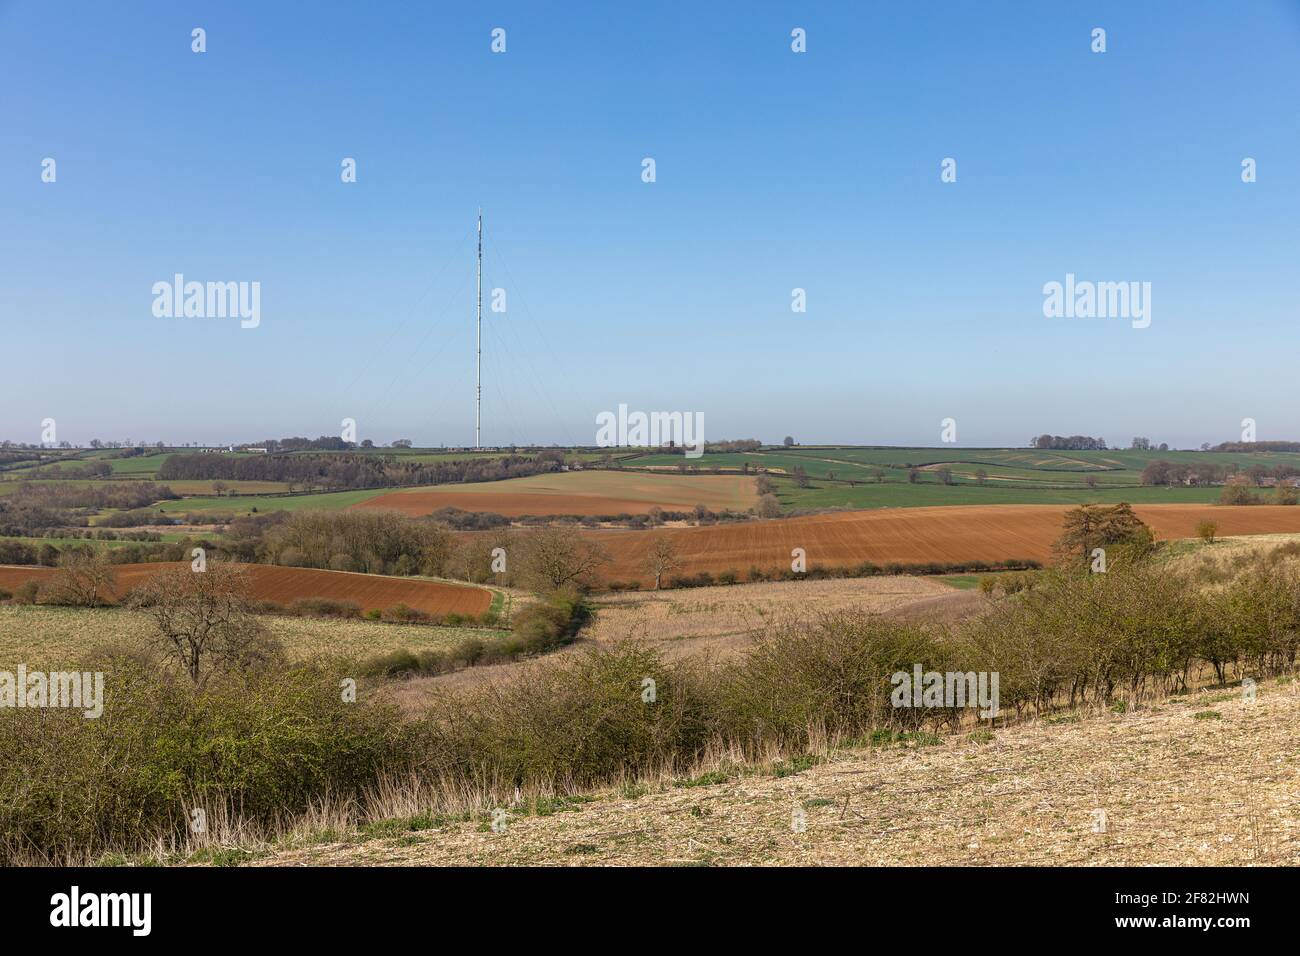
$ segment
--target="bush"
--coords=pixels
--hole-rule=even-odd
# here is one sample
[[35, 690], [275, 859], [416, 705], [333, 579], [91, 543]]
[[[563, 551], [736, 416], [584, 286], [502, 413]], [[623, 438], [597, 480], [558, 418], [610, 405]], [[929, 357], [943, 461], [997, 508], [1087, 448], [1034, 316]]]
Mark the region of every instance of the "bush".
[[522, 643], [517, 653], [538, 653], [555, 648], [569, 639], [589, 620], [591, 615], [590, 607], [579, 594], [562, 592], [553, 595], [546, 601], [532, 604], [515, 614], [513, 624], [514, 634]]
[[694, 575], [690, 575], [675, 577], [671, 579], [669, 586], [673, 588], [690, 588], [711, 586], [716, 583], [713, 575], [710, 572], [702, 571]]
[[1164, 688], [1184, 683], [1194, 658], [1196, 634], [1204, 626], [1197, 622], [1197, 603], [1186, 583], [1163, 568], [1121, 563], [1105, 573], [1092, 574], [1072, 568], [1040, 572], [1029, 587], [994, 605], [988, 614], [963, 626], [958, 640], [964, 669], [999, 671], [1002, 707], [1043, 709], [1064, 692], [1071, 706], [1087, 699], [1108, 704], [1119, 689], [1132, 696], [1151, 684]]
[[1257, 504], [1257, 499], [1244, 479], [1231, 479], [1223, 488], [1220, 494], [1219, 504], [1236, 506]]
[[131, 658], [120, 657], [95, 664], [105, 672], [105, 696], [111, 703], [97, 720], [87, 720], [77, 711], [49, 710], [36, 722], [22, 711], [0, 710], [0, 826], [0, 861], [10, 862], [15, 853], [36, 851], [55, 859], [94, 859], [107, 852], [135, 850], [159, 841], [185, 843], [189, 808], [234, 805], [245, 818], [270, 825], [287, 814], [302, 812], [327, 793], [343, 798], [360, 794], [385, 769], [408, 760], [413, 748], [412, 732], [393, 707], [375, 703], [340, 704], [338, 689], [339, 673], [321, 665], [270, 670], [239, 680], [212, 681], [200, 691], [183, 678], [173, 679]]
[[899, 670], [910, 674], [917, 663], [925, 670], [944, 670], [949, 653], [934, 632], [917, 625], [864, 617], [852, 611], [820, 614], [810, 622], [780, 625], [765, 633], [741, 661], [724, 667], [714, 677], [709, 695], [715, 731], [759, 753], [767, 743], [796, 747], [806, 744], [811, 728], [852, 736], [880, 727], [915, 729], [928, 717], [925, 709], [893, 707], [890, 676]]
[[361, 676], [370, 677], [389, 677], [419, 670], [419, 660], [413, 652], [404, 649], [385, 653], [368, 659], [359, 665], [358, 672]]
[[96, 607], [110, 602], [115, 581], [115, 572], [104, 553], [82, 548], [66, 549], [60, 557], [58, 569], [45, 584], [46, 602], [59, 605], [85, 607]]
[[1209, 520], [1203, 520], [1198, 523], [1196, 530], [1197, 535], [1200, 539], [1209, 543], [1214, 543], [1217, 535], [1217, 524]]
[[298, 567], [307, 566], [306, 561], [306, 557], [300, 549], [293, 547], [285, 547], [280, 552], [278, 556], [277, 563], [283, 566]]
[[38, 581], [34, 579], [23, 582], [17, 587], [13, 594], [13, 601], [17, 604], [32, 605], [38, 603], [40, 591], [40, 585]]
[[360, 605], [352, 601], [321, 598], [303, 598], [293, 601], [287, 608], [288, 613], [300, 616], [341, 618], [358, 618], [362, 615]]
[[[486, 685], [460, 696], [441, 698], [432, 709], [425, 726], [432, 745], [429, 758], [439, 773], [470, 779], [485, 777], [509, 786], [536, 781], [564, 781], [566, 787], [584, 787], [623, 773], [634, 774], [693, 756], [704, 743], [708, 729], [702, 700], [683, 670], [668, 668], [656, 652], [629, 643], [597, 648], [570, 660], [528, 668], [511, 681]], [[646, 678], [655, 681], [656, 699], [652, 705], [642, 700]]]
[[381, 617], [386, 622], [411, 624], [416, 623], [429, 623], [433, 620], [431, 615], [419, 609], [413, 608], [403, 603], [398, 603], [383, 610]]
[[452, 663], [464, 667], [472, 666], [478, 663], [483, 659], [486, 649], [485, 642], [477, 638], [467, 638], [458, 644], [450, 653], [449, 657]]

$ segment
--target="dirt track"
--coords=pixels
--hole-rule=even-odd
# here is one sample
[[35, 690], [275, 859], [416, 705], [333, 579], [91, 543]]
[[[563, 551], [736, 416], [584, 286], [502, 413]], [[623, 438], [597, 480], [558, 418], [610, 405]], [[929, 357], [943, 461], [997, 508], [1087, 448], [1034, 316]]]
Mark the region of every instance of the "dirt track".
[[[646, 558], [656, 535], [668, 535], [676, 544], [683, 564], [677, 574], [734, 570], [743, 575], [752, 566], [768, 569], [790, 566], [792, 548], [806, 549], [808, 565], [839, 566], [859, 563], [994, 562], [1017, 558], [1046, 561], [1060, 532], [1067, 505], [1006, 505], [933, 507], [842, 512], [805, 517], [664, 530], [656, 532], [605, 530], [587, 532], [609, 551], [614, 561], [604, 571], [605, 580], [650, 582], [645, 570]], [[1160, 504], [1135, 506], [1134, 511], [1150, 525], [1160, 540], [1194, 537], [1200, 520], [1215, 521], [1220, 536], [1300, 531], [1300, 506], [1221, 506], [1210, 504]]]
[[[436, 582], [357, 573], [262, 565], [244, 565], [250, 576], [251, 598], [286, 604], [302, 598], [324, 598], [357, 602], [363, 610], [383, 609], [399, 603], [433, 614], [482, 614], [491, 604], [491, 592], [481, 588]], [[182, 566], [175, 564], [149, 563], [117, 566], [116, 592], [122, 594], [162, 568]], [[11, 591], [28, 579], [46, 580], [56, 572], [52, 568], [3, 566], [0, 570], [0, 586]]]

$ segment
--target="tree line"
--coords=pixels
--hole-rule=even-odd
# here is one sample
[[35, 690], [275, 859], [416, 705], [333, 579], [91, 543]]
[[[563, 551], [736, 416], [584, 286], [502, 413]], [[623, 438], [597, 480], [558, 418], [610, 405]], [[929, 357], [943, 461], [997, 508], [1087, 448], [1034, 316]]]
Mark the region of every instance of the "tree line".
[[241, 456], [217, 454], [173, 454], [164, 461], [158, 470], [158, 480], [231, 480], [283, 482], [303, 487], [340, 490], [502, 480], [559, 471], [563, 458], [562, 452], [547, 450], [533, 456], [507, 455], [496, 458], [427, 462], [412, 461], [396, 456], [349, 454], [316, 455], [312, 454]]
[[1065, 437], [1052, 435], [1046, 433], [1030, 439], [1030, 447], [1039, 449], [1062, 450], [1107, 450], [1108, 446], [1104, 438], [1094, 438], [1087, 436], [1077, 435]]
[[1185, 484], [1202, 485], [1223, 484], [1238, 476], [1242, 477], [1255, 486], [1259, 486], [1268, 478], [1283, 480], [1300, 476], [1300, 466], [1289, 464], [1280, 464], [1272, 467], [1256, 464], [1243, 468], [1237, 463], [1218, 464], [1210, 463], [1174, 463], [1164, 460], [1149, 462], [1141, 474], [1141, 483], [1145, 485], [1162, 485]]

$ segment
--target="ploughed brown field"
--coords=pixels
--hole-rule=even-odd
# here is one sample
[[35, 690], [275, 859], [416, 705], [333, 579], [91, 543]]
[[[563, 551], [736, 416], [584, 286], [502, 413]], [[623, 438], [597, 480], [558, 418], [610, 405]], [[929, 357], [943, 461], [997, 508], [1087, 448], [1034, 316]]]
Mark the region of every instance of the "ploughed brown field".
[[[478, 615], [488, 610], [492, 593], [482, 588], [436, 582], [348, 572], [250, 564], [244, 566], [249, 574], [250, 593], [253, 600], [288, 604], [303, 598], [323, 598], [356, 602], [364, 610], [384, 609], [400, 603], [436, 615], [453, 613]], [[177, 564], [148, 563], [116, 566], [116, 594], [123, 594], [163, 568], [182, 566]], [[0, 587], [12, 591], [28, 579], [46, 580], [55, 573], [55, 568], [4, 566], [0, 568]]]
[[[997, 562], [1009, 559], [1049, 560], [1053, 542], [1060, 537], [1066, 505], [1002, 505], [932, 507], [841, 512], [796, 518], [649, 531], [602, 529], [584, 532], [607, 549], [613, 559], [601, 572], [606, 581], [653, 583], [646, 569], [646, 559], [655, 536], [669, 536], [677, 548], [682, 566], [673, 573], [678, 575], [735, 570], [743, 576], [752, 565], [767, 570], [790, 566], [792, 548], [805, 548], [809, 566], [842, 566], [862, 563]], [[1200, 520], [1214, 521], [1220, 536], [1300, 532], [1300, 506], [1220, 506], [1209, 504], [1153, 504], [1133, 507], [1161, 540], [1194, 537]]]
[[412, 516], [426, 515], [445, 507], [494, 513], [509, 517], [528, 515], [591, 515], [644, 514], [655, 506], [667, 511], [689, 511], [699, 503], [714, 511], [749, 509], [756, 499], [754, 478], [734, 475], [671, 475], [608, 471], [578, 471], [491, 482], [452, 484], [382, 494], [352, 506], [359, 509], [397, 510]]

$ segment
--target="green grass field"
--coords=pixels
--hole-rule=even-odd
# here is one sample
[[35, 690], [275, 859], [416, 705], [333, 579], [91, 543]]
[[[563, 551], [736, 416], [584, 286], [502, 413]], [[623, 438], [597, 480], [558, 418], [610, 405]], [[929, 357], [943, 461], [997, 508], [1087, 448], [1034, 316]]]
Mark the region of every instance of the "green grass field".
[[119, 475], [143, 478], [148, 477], [152, 478], [165, 460], [169, 457], [169, 453], [160, 453], [161, 454], [148, 455], [122, 459], [111, 459], [109, 463], [115, 477]]
[[[1196, 503], [1217, 501], [1221, 490], [1217, 487], [1162, 487], [1141, 485], [1141, 471], [1152, 461], [1164, 460], [1177, 464], [1235, 464], [1243, 470], [1257, 464], [1270, 468], [1282, 464], [1300, 467], [1300, 452], [1223, 453], [1184, 451], [1059, 451], [1028, 449], [815, 447], [794, 447], [752, 452], [709, 454], [693, 461], [666, 454], [640, 454], [626, 461], [627, 467], [677, 468], [685, 461], [688, 468], [704, 471], [766, 468], [776, 481], [778, 497], [785, 509], [842, 507], [868, 508], [979, 504], [1063, 504], [1132, 502], [1137, 503]], [[810, 488], [798, 488], [787, 476], [801, 467], [813, 483]], [[952, 484], [942, 484], [937, 473], [942, 466], [951, 472]], [[918, 483], [907, 482], [910, 468], [921, 470]]]
[[956, 589], [961, 590], [970, 590], [978, 587], [980, 581], [983, 575], [977, 574], [956, 574], [954, 575], [947, 575], [935, 576], [933, 579]]

